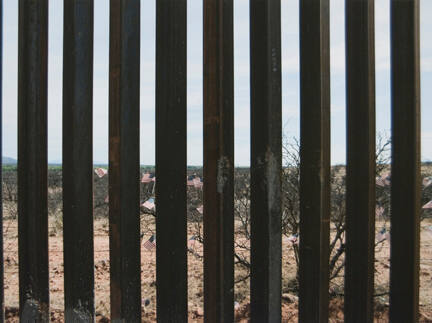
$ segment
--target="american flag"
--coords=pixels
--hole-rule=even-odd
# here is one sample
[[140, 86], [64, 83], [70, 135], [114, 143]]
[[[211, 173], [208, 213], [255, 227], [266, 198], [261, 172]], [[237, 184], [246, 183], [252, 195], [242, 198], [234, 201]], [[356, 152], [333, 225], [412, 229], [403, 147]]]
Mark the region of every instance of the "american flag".
[[150, 210], [153, 210], [151, 209], [155, 208], [154, 198], [151, 198], [149, 199], [141, 205], [144, 207]]
[[385, 181], [380, 177], [377, 177], [376, 180], [376, 185], [380, 186], [381, 187], [385, 187], [386, 185]]
[[101, 178], [107, 174], [108, 172], [109, 171], [103, 168], [95, 168], [95, 172], [99, 178]]
[[384, 208], [381, 206], [377, 206], [375, 210], [375, 213], [376, 217], [381, 217], [384, 213]]
[[430, 186], [432, 183], [432, 178], [430, 177], [425, 177], [423, 180], [423, 186], [426, 187]]
[[390, 185], [391, 181], [391, 173], [389, 172], [385, 172], [384, 174], [379, 177], [376, 178], [376, 185], [383, 187]]
[[149, 251], [153, 250], [156, 246], [156, 240], [155, 235], [153, 235], [143, 244], [144, 248], [145, 248]]
[[195, 209], [201, 214], [203, 214], [203, 205], [202, 205], [198, 207]]
[[385, 240], [390, 240], [390, 234], [384, 226], [378, 233], [376, 237], [376, 240], [379, 242], [381, 242]]
[[150, 305], [150, 299], [149, 298], [145, 298], [147, 299], [142, 298], [142, 305], [146, 307], [149, 305]]
[[386, 185], [390, 185], [391, 181], [391, 173], [387, 171], [387, 172], [384, 173], [381, 177], [381, 178], [384, 182]]
[[154, 174], [146, 173], [145, 173], [142, 178], [141, 181], [142, 183], [146, 183], [155, 182], [156, 180], [156, 178]]
[[188, 248], [194, 248], [195, 244], [196, 240], [197, 242], [197, 238], [194, 234], [188, 241]]
[[194, 181], [195, 175], [190, 175], [192, 176], [187, 176], [187, 185], [190, 186], [194, 186]]
[[196, 176], [193, 180], [193, 184], [195, 188], [202, 188], [203, 186], [203, 181], [200, 177]]
[[296, 233], [292, 235], [288, 238], [288, 242], [289, 241], [294, 245], [298, 245], [299, 241], [298, 236], [298, 234]]
[[425, 209], [432, 209], [432, 200], [430, 201], [424, 205], [423, 206], [422, 208]]
[[143, 174], [141, 181], [143, 183], [149, 183], [151, 182], [150, 175], [152, 174], [148, 173], [144, 173], [146, 174]]

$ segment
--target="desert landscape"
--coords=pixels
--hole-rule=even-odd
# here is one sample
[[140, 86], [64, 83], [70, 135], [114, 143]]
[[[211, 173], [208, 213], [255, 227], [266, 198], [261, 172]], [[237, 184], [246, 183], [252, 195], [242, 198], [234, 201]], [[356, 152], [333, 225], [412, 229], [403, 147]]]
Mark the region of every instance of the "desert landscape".
[[[95, 171], [94, 180], [94, 263], [95, 285], [95, 306], [97, 322], [109, 322], [110, 301], [109, 296], [109, 246], [107, 188], [107, 173], [100, 176]], [[49, 171], [49, 253], [50, 300], [51, 317], [53, 322], [64, 322], [63, 269], [61, 168], [52, 167]], [[235, 272], [235, 316], [237, 322], [247, 322], [249, 318], [249, 268], [248, 212], [249, 204], [248, 191], [249, 169], [236, 170], [235, 207], [236, 224], [235, 249], [236, 254], [241, 261], [236, 261]], [[16, 168], [4, 171], [3, 188], [4, 208], [5, 295], [6, 315], [7, 322], [18, 322], [18, 239], [16, 193]], [[292, 181], [297, 176], [294, 168], [292, 174], [286, 174], [285, 182], [293, 186], [284, 186], [284, 198], [285, 204], [292, 205], [292, 209], [284, 211], [291, 216], [283, 219], [282, 302], [283, 322], [297, 322], [298, 290], [296, 277], [298, 242], [293, 234], [298, 231], [298, 205], [286, 201], [299, 199], [294, 188], [297, 183]], [[188, 237], [195, 237], [194, 241], [188, 241], [188, 284], [189, 318], [191, 322], [203, 322], [203, 274], [202, 221], [202, 187], [188, 185]], [[331, 258], [335, 265], [331, 268], [330, 295], [330, 322], [343, 322], [343, 276], [344, 254], [336, 256], [344, 241], [344, 232], [340, 230], [344, 214], [344, 167], [332, 167], [333, 176], [331, 242], [334, 242]], [[377, 208], [375, 266], [375, 321], [380, 322], [388, 322], [389, 293], [389, 253], [388, 185], [377, 185], [377, 199], [380, 209]], [[141, 247], [142, 322], [154, 322], [156, 318], [156, 256], [155, 248], [149, 250], [143, 245], [155, 232], [155, 211], [142, 206], [140, 215], [142, 236]], [[432, 220], [429, 216], [429, 208], [422, 211], [421, 232], [420, 293], [420, 322], [432, 322]], [[148, 201], [154, 194], [153, 182], [146, 181], [141, 183], [141, 198], [143, 202]], [[423, 192], [422, 203], [432, 197], [432, 187], [424, 187]], [[187, 170], [190, 176], [200, 177], [201, 168]], [[424, 167], [421, 175], [425, 178], [432, 173], [431, 168]], [[146, 174], [152, 171], [143, 169], [142, 173]], [[386, 169], [382, 169], [383, 176], [387, 176]]]
[[[100, 219], [95, 221], [95, 236], [94, 240], [95, 254], [95, 298], [97, 322], [109, 322], [109, 262], [108, 239], [108, 221]], [[18, 322], [18, 271], [17, 230], [16, 221], [9, 220], [5, 221], [5, 294], [6, 314], [7, 322]], [[52, 321], [63, 322], [63, 270], [62, 237], [60, 232], [49, 236], [50, 266], [50, 302]], [[190, 249], [188, 260], [188, 270], [189, 318], [191, 322], [203, 322], [203, 263], [199, 255], [202, 255], [202, 245], [197, 241]], [[432, 249], [432, 236], [425, 227], [422, 232], [420, 275], [421, 279], [420, 300], [421, 321], [426, 322], [432, 321]], [[156, 264], [155, 251], [142, 248], [141, 257], [142, 282], [141, 287], [143, 300], [142, 309], [142, 322], [154, 322], [156, 315]], [[298, 300], [294, 290], [290, 289], [290, 281], [295, 279], [296, 266], [294, 257], [293, 246], [288, 238], [283, 238], [283, 322], [297, 322], [297, 304]], [[375, 317], [377, 322], [387, 322], [388, 290], [389, 268], [389, 245], [387, 241], [382, 244], [376, 256], [375, 266], [376, 270], [375, 280], [379, 296], [375, 297], [376, 313]], [[238, 322], [248, 322], [249, 286], [249, 280], [237, 284], [235, 289], [236, 307], [236, 318]], [[338, 294], [341, 290], [336, 280], [331, 287], [333, 293], [330, 304], [331, 322], [343, 322], [343, 297]], [[237, 268], [236, 273], [237, 278], [246, 274]], [[431, 221], [426, 221], [423, 226], [432, 225]], [[191, 224], [190, 235], [195, 231]], [[54, 224], [50, 223], [50, 227], [54, 229]]]

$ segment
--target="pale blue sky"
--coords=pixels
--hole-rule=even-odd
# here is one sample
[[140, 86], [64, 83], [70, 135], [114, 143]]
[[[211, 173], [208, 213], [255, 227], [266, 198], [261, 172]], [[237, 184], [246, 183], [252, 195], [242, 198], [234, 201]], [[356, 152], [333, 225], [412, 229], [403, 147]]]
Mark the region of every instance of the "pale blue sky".
[[[235, 0], [234, 16], [235, 54], [235, 165], [248, 165], [250, 156], [249, 108], [249, 0]], [[188, 0], [188, 165], [202, 165], [202, 0]], [[108, 162], [108, 98], [109, 0], [95, 0], [94, 81], [94, 162]], [[155, 0], [142, 0], [141, 8], [141, 164], [154, 164], [155, 134], [154, 118], [155, 112]], [[345, 83], [344, 0], [331, 0], [331, 112], [332, 164], [345, 163]], [[299, 136], [299, 41], [298, 0], [282, 0], [282, 39], [283, 123], [287, 136]], [[3, 155], [16, 158], [17, 154], [17, 72], [18, 0], [4, 0], [3, 113]], [[49, 111], [48, 158], [50, 162], [61, 161], [62, 94], [63, 0], [51, 0], [49, 4], [49, 90], [48, 107]], [[376, 26], [376, 95], [377, 131], [390, 133], [390, 77], [389, 22], [389, 0], [375, 0]], [[432, 102], [432, 51], [432, 0], [421, 0], [421, 11], [422, 153], [422, 160], [432, 160], [432, 127], [430, 123], [432, 115], [429, 107]]]

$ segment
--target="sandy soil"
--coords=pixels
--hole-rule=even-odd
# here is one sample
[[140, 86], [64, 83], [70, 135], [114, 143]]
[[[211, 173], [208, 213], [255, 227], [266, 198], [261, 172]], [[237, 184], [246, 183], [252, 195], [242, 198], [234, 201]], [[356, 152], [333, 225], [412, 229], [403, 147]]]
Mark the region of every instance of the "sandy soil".
[[[97, 322], [109, 322], [109, 263], [108, 240], [108, 227], [107, 220], [100, 219], [95, 222], [95, 236], [94, 240], [95, 254], [95, 298]], [[5, 244], [5, 301], [7, 309], [7, 322], [18, 322], [18, 266], [17, 243], [17, 221], [6, 220], [4, 224]], [[50, 258], [50, 303], [52, 321], [63, 322], [63, 265], [61, 225], [54, 221], [50, 221], [50, 236], [49, 240]], [[420, 300], [421, 322], [432, 322], [432, 234], [425, 227], [431, 225], [432, 221], [422, 221], [422, 229], [420, 277], [421, 279]], [[156, 295], [155, 284], [155, 252], [142, 248], [141, 254], [142, 264], [142, 272], [143, 322], [155, 322]], [[191, 322], [203, 322], [203, 273], [202, 260], [190, 253], [188, 261], [189, 295], [189, 318]], [[378, 249], [376, 256], [376, 292], [384, 295], [375, 298], [376, 306], [376, 322], [387, 322], [388, 302], [388, 295], [384, 292], [388, 289], [389, 269], [389, 246], [387, 240]], [[283, 322], [297, 322], [297, 298], [286, 287], [294, 277], [296, 268], [293, 250], [290, 242], [284, 237], [283, 246]], [[248, 280], [236, 285], [235, 297], [238, 304], [236, 308], [236, 322], [247, 322], [249, 315]], [[343, 301], [341, 297], [336, 297], [331, 300], [330, 307], [331, 322], [343, 322]], [[148, 231], [155, 226], [148, 222], [141, 225], [146, 231], [145, 239], [151, 235]], [[341, 290], [340, 284], [342, 280], [336, 280], [330, 287], [336, 293]], [[197, 254], [202, 255], [202, 246], [197, 242], [194, 246], [194, 250]], [[146, 299], [150, 300], [149, 306], [143, 306]], [[236, 271], [237, 277], [244, 273]], [[192, 235], [192, 225], [190, 229]]]

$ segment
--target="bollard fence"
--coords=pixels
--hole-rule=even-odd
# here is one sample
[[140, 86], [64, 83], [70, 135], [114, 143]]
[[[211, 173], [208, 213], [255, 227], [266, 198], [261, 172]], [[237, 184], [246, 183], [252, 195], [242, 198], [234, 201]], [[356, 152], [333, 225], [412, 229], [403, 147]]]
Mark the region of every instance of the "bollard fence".
[[[251, 321], [256, 322], [281, 322], [281, 174], [282, 170], [281, 71], [281, 0], [250, 0], [251, 136]], [[187, 322], [186, 97], [186, 0], [156, 0], [156, 208], [157, 318], [159, 322]], [[139, 201], [139, 166], [140, 0], [110, 0], [109, 101], [109, 216], [111, 320], [121, 322], [137, 322], [141, 320]], [[204, 315], [207, 322], [234, 321], [234, 121], [233, 0], [204, 0], [204, 180]], [[300, 0], [300, 112], [301, 131], [300, 154], [300, 233], [299, 322], [327, 322], [329, 313], [330, 99], [329, 0]], [[63, 142], [63, 177], [65, 304], [65, 320], [86, 322], [95, 320], [94, 306], [92, 113], [93, 79], [93, 0], [64, 0]], [[48, 0], [19, 0], [18, 186], [20, 319], [25, 322], [49, 322], [47, 174], [47, 126]], [[374, 0], [346, 0], [347, 158], [347, 190], [345, 294], [345, 321], [373, 322], [375, 213], [375, 101]], [[420, 128], [419, 0], [391, 0], [392, 146], [390, 321], [418, 321], [419, 288]], [[0, 229], [0, 322], [4, 322], [3, 237]], [[3, 40], [0, 35], [0, 59]]]

